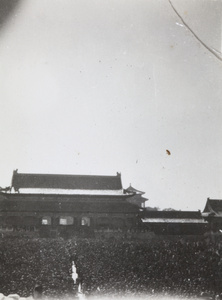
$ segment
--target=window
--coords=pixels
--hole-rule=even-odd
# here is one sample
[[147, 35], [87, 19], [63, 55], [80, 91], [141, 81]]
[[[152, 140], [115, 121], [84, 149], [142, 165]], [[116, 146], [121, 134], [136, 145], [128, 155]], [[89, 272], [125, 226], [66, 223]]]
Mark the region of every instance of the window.
[[41, 224], [44, 225], [51, 225], [51, 217], [42, 217]]
[[67, 225], [67, 219], [65, 218], [60, 218], [59, 223], [61, 225]]
[[82, 217], [81, 221], [81, 225], [84, 226], [90, 226], [90, 218], [88, 217]]
[[73, 225], [74, 221], [73, 222], [73, 217], [67, 216], [63, 217], [65, 216], [59, 218], [59, 225]]

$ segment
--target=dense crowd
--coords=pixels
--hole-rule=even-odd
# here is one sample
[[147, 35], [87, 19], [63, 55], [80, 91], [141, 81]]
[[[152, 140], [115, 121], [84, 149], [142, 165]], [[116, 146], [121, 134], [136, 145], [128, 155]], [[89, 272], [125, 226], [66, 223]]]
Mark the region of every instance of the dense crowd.
[[222, 291], [222, 249], [219, 243], [192, 242], [158, 241], [154, 242], [146, 241], [135, 241], [124, 240], [120, 241], [84, 239], [69, 240], [57, 239], [2, 239], [0, 243], [0, 276], [1, 288], [0, 292], [5, 294], [14, 293], [24, 296], [28, 296], [36, 283], [42, 283], [45, 296], [59, 297], [73, 294], [74, 287], [71, 275], [72, 260], [76, 265], [78, 275], [85, 295], [105, 295], [120, 296], [149, 294], [178, 295], [190, 297], [205, 295], [220, 295]]
[[0, 242], [0, 276], [1, 288], [0, 292], [6, 295], [15, 293], [21, 296], [27, 296], [31, 295], [33, 288], [36, 284], [43, 284], [45, 294], [52, 296], [58, 295], [68, 295], [72, 289], [73, 284], [71, 276], [71, 269], [69, 253], [67, 252], [62, 239], [2, 239]]
[[83, 282], [86, 294], [105, 294], [118, 295], [122, 293], [126, 295], [159, 294], [170, 295], [174, 294], [188, 296], [212, 295], [221, 293], [222, 284], [221, 279], [221, 258], [222, 251], [218, 245], [192, 242], [185, 243], [177, 242], [161, 241], [154, 243], [138, 241], [107, 242], [101, 241], [83, 241], [76, 247], [70, 245], [71, 252], [75, 254], [76, 263], [79, 270], [79, 275]]

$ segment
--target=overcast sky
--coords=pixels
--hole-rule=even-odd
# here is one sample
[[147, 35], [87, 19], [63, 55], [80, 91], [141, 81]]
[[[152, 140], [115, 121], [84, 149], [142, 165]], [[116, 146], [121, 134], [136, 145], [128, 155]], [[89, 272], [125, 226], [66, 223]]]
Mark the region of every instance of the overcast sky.
[[[146, 192], [145, 196], [149, 199], [148, 206], [164, 208], [172, 207], [183, 210], [203, 210], [208, 197], [222, 200], [222, 61], [210, 51], [221, 51], [221, 15], [222, 9], [220, 0], [172, 0], [172, 4], [189, 27], [187, 28], [167, 0], [39, 0], [21, 0], [0, 28], [0, 90], [1, 94], [0, 127], [1, 148], [0, 163], [0, 186], [4, 187], [10, 185], [13, 170], [18, 168], [18, 172], [111, 175], [121, 172], [123, 185], [126, 189], [130, 183], [136, 188]], [[193, 35], [190, 28], [202, 42], [207, 45], [208, 49]]]

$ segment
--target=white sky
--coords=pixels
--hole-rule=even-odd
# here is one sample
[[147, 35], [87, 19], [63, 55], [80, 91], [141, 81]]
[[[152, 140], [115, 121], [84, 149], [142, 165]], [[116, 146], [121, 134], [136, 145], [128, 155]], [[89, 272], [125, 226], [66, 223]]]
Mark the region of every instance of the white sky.
[[[1, 148], [0, 163], [0, 186], [8, 186], [11, 182], [12, 171], [18, 168], [19, 172], [110, 175], [115, 175], [117, 171], [121, 172], [124, 189], [131, 183], [136, 188], [146, 192], [145, 196], [149, 199], [148, 206], [164, 208], [172, 207], [183, 210], [203, 210], [207, 197], [222, 199], [222, 66], [222, 62], [205, 48], [200, 43], [182, 23], [167, 0], [31, 0], [23, 0], [18, 8], [11, 16], [0, 32], [0, 90], [1, 94], [0, 127]], [[172, 0], [172, 3], [184, 20], [208, 47], [221, 51], [221, 0]], [[166, 154], [166, 148], [172, 152], [170, 156]]]

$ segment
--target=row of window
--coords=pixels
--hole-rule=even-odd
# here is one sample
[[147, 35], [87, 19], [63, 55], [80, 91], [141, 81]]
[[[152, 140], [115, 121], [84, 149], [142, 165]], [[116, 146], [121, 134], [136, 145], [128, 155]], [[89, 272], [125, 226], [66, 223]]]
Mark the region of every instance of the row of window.
[[70, 216], [60, 216], [58, 217], [45, 215], [41, 217], [29, 216], [5, 216], [7, 217], [0, 216], [0, 225], [13, 226], [37, 226], [41, 225], [43, 226], [58, 225], [65, 226], [74, 225], [89, 226], [93, 225], [94, 226], [107, 227], [111, 226], [118, 227], [122, 227], [126, 225], [130, 226], [134, 224], [133, 218], [129, 218], [113, 217], [114, 218], [108, 217], [95, 217], [83, 216], [79, 218]]
[[[7, 227], [14, 226], [20, 226], [24, 225], [29, 226], [36, 226], [41, 224], [44, 225], [52, 225], [52, 222], [56, 221], [56, 224], [63, 225], [73, 225], [74, 223], [74, 217], [68, 216], [61, 216], [53, 220], [54, 219], [50, 216], [44, 216], [40, 218], [38, 218], [34, 216], [26, 216], [22, 217], [16, 216], [8, 216], [4, 218], [5, 217], [0, 216], [0, 226], [5, 225], [9, 226]], [[81, 225], [88, 226], [90, 226], [90, 218], [86, 216], [81, 218]]]
[[[59, 217], [59, 225], [73, 225], [74, 223], [74, 218], [69, 216], [65, 217]], [[52, 223], [52, 218], [47, 216], [48, 217], [43, 217], [41, 221], [41, 224], [44, 225], [51, 225]], [[90, 226], [90, 218], [88, 217], [82, 217], [81, 220], [81, 225], [84, 226]]]
[[[106, 226], [110, 225], [111, 223], [120, 226], [120, 227], [124, 225], [124, 220], [121, 218], [115, 217], [117, 218], [112, 218], [112, 220], [108, 218], [102, 217], [100, 217], [96, 219], [96, 221], [97, 225], [101, 225]], [[59, 225], [73, 225], [74, 223], [74, 218], [69, 216], [65, 216], [67, 217], [59, 217]], [[84, 226], [90, 226], [91, 224], [91, 220], [89, 217], [85, 216], [84, 216], [82, 217], [81, 218], [81, 225]], [[52, 223], [52, 218], [48, 216], [46, 216], [42, 218], [41, 223], [43, 225], [51, 225]], [[127, 218], [126, 220], [128, 225], [133, 225], [133, 219], [131, 218]]]

